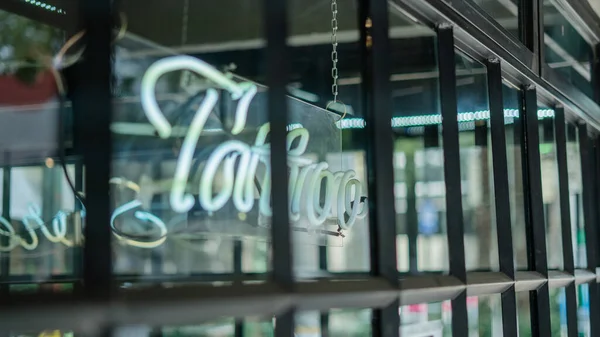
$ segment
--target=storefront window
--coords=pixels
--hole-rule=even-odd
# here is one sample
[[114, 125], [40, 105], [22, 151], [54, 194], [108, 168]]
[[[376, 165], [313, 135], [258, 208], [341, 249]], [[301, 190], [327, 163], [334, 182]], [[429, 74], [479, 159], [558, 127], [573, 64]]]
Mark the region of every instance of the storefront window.
[[467, 270], [498, 270], [498, 249], [496, 233], [496, 223], [493, 202], [494, 198], [490, 124], [486, 70], [485, 66], [457, 52], [456, 62], [458, 110], [462, 195], [462, 201], [464, 225], [465, 256]]
[[290, 189], [290, 220], [293, 234], [295, 271], [298, 278], [308, 278], [323, 272], [367, 272], [370, 268], [368, 206], [368, 192], [366, 158], [365, 112], [361, 104], [362, 81], [360, 76], [359, 35], [356, 6], [351, 2], [338, 1], [335, 6], [328, 2], [321, 2], [308, 11], [304, 0], [289, 1], [289, 13], [293, 61], [289, 86], [288, 121], [293, 128], [288, 134], [289, 147], [288, 154]]
[[530, 303], [530, 292], [525, 291], [516, 293], [517, 311], [518, 335], [520, 337], [531, 337], [532, 335]]
[[574, 261], [577, 268], [586, 268], [587, 264], [585, 226], [583, 210], [582, 178], [581, 173], [581, 160], [579, 148], [579, 133], [576, 125], [567, 122], [566, 128], [567, 144], [567, 162], [569, 189], [569, 195], [571, 222], [571, 230]]
[[[431, 336], [440, 337], [448, 337], [452, 336], [451, 322], [452, 318], [451, 301], [443, 301], [445, 302], [428, 303], [407, 305], [400, 307], [400, 319], [401, 323], [400, 336], [409, 337]], [[475, 301], [471, 300], [471, 309], [477, 309], [476, 298]]]
[[548, 108], [538, 103], [539, 135], [541, 172], [542, 190], [546, 236], [548, 268], [555, 269], [562, 269], [563, 263], [562, 242], [559, 193], [558, 178], [558, 166], [556, 154], [556, 148], [554, 122], [554, 110]]
[[[139, 7], [131, 2], [122, 2], [120, 9], [128, 19], [129, 33], [115, 45], [115, 89], [113, 125], [112, 199], [114, 208], [111, 225], [115, 234], [114, 273], [151, 276], [160, 279], [195, 275], [200, 282], [206, 274], [225, 274], [222, 279], [242, 277], [241, 271], [265, 273], [270, 267], [270, 195], [269, 146], [266, 101], [267, 90], [264, 86], [263, 44], [254, 42], [262, 36], [261, 13], [256, 6], [240, 4], [228, 9], [228, 21], [206, 20], [223, 8], [198, 2], [189, 2], [177, 10], [163, 3], [146, 4], [144, 16], [134, 15]], [[175, 29], [163, 29], [152, 23], [152, 14]], [[181, 45], [196, 47], [181, 51]]]
[[[71, 104], [64, 91], [66, 80], [62, 72], [64, 56], [60, 51], [65, 41], [61, 30], [24, 17], [0, 10], [0, 88], [0, 122], [3, 126], [0, 133], [0, 160], [2, 164], [2, 202], [0, 250], [0, 277], [4, 281], [34, 282], [39, 281], [58, 282], [43, 289], [52, 291], [60, 288], [60, 282], [72, 281], [79, 276], [81, 232], [82, 199], [73, 197], [82, 193], [81, 175], [76, 174], [73, 163], [77, 160], [68, 155], [67, 147], [72, 147]], [[29, 291], [24, 288], [7, 287], [9, 291]]]
[[[441, 137], [441, 119], [438, 97], [439, 84], [435, 45], [436, 39], [433, 31], [396, 12], [391, 11], [390, 23], [392, 72], [392, 125], [395, 137], [394, 152], [396, 224], [398, 229], [397, 249], [398, 253], [398, 267], [400, 271], [414, 273], [421, 271], [448, 271], [448, 250], [445, 211], [446, 206], [442, 142]], [[415, 36], [394, 36], [394, 30], [408, 27], [420, 33]]]
[[567, 337], [567, 324], [566, 309], [566, 305], [565, 288], [559, 288], [557, 289], [550, 289], [550, 304], [551, 326], [552, 336], [563, 337]]
[[527, 248], [525, 220], [523, 174], [521, 142], [521, 130], [522, 126], [521, 119], [518, 118], [519, 110], [520, 91], [512, 86], [505, 84], [503, 90], [507, 155], [511, 216], [513, 247], [515, 266], [518, 269], [527, 269]]
[[582, 284], [577, 286], [577, 313], [578, 331], [578, 335], [583, 337], [587, 337], [591, 336], [590, 331], [590, 304], [589, 284]]
[[476, 297], [469, 297], [467, 300], [467, 305], [469, 324], [469, 336], [476, 337], [503, 337], [502, 322], [501, 294], [495, 294], [497, 295], [492, 295]]

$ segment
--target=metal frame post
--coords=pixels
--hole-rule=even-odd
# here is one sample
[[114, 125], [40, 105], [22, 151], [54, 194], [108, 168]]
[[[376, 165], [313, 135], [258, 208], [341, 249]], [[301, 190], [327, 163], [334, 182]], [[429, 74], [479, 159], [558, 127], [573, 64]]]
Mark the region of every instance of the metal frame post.
[[[534, 86], [524, 86], [522, 93], [523, 98], [519, 115], [523, 122], [521, 142], [523, 161], [523, 179], [525, 207], [528, 260], [529, 270], [537, 272], [548, 278], [543, 200], [542, 195], [541, 171], [539, 143], [539, 129], [537, 105], [537, 93]], [[549, 288], [547, 282], [530, 294], [530, 303], [532, 335], [538, 337], [550, 336], [550, 315]]]
[[[558, 167], [560, 212], [561, 220], [561, 228], [563, 251], [563, 267], [566, 272], [572, 275], [575, 275], [575, 268], [572, 245], [571, 221], [569, 193], [569, 181], [566, 143], [567, 145], [566, 128], [564, 110], [562, 107], [555, 107], [555, 134], [557, 163]], [[565, 287], [565, 294], [567, 314], [567, 321], [568, 337], [577, 337], [577, 303], [576, 284], [573, 282]]]
[[[510, 202], [510, 194], [508, 178], [507, 148], [506, 143], [504, 110], [503, 101], [501, 64], [498, 59], [494, 58], [487, 61], [487, 70], [490, 116], [490, 126], [492, 143], [495, 208], [499, 261], [500, 271], [508, 276], [511, 280], [515, 280], [515, 273], [511, 217]], [[503, 334], [516, 336], [518, 332], [516, 296], [514, 286], [512, 286], [502, 294], [502, 310]]]

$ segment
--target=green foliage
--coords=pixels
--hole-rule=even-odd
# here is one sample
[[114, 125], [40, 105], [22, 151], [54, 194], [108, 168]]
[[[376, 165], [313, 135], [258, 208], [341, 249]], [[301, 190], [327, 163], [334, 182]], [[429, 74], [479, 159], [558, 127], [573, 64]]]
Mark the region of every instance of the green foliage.
[[35, 80], [36, 76], [43, 67], [43, 58], [48, 58], [58, 51], [63, 40], [63, 32], [60, 30], [12, 13], [0, 11], [0, 74], [13, 73], [25, 83], [31, 83]]

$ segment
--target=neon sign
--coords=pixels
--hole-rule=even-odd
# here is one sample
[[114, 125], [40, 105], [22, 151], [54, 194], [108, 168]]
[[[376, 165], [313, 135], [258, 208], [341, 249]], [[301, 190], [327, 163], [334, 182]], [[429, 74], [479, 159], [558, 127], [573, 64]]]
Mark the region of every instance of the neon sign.
[[[8, 252], [20, 246], [27, 250], [33, 250], [37, 248], [39, 244], [39, 239], [36, 230], [40, 229], [41, 233], [51, 242], [56, 243], [61, 243], [68, 247], [72, 247], [75, 243], [67, 238], [67, 212], [63, 211], [59, 211], [51, 220], [52, 230], [48, 229], [47, 225], [41, 218], [41, 212], [39, 206], [31, 203], [28, 207], [28, 214], [23, 217], [22, 224], [30, 238], [26, 239], [17, 234], [9, 221], [5, 217], [0, 217], [0, 225], [4, 228], [0, 230], [0, 235], [8, 237], [10, 241], [5, 245], [0, 245], [0, 252]], [[82, 214], [86, 214], [83, 210]]]
[[[357, 220], [366, 217], [368, 207], [364, 204], [363, 185], [356, 177], [355, 171], [330, 172], [326, 162], [316, 162], [304, 156], [309, 140], [309, 131], [301, 127], [290, 131], [287, 136], [287, 142], [289, 174], [289, 216], [292, 221], [298, 221], [303, 214], [308, 221], [309, 227], [313, 228], [321, 225], [330, 217], [336, 218], [339, 226], [343, 229], [351, 229]], [[268, 122], [259, 127], [254, 144], [250, 145], [238, 140], [230, 140], [222, 143], [211, 154], [202, 173], [199, 186], [199, 204], [210, 213], [220, 210], [231, 199], [237, 210], [243, 213], [249, 212], [254, 207], [254, 179], [257, 174], [257, 168], [261, 163], [266, 168], [261, 180], [261, 189], [259, 201], [259, 212], [265, 216], [271, 216], [272, 210], [270, 204], [270, 149], [266, 140], [271, 127]], [[245, 129], [249, 106], [257, 92], [257, 86], [250, 82], [236, 82], [199, 59], [187, 56], [175, 56], [162, 59], [152, 64], [143, 77], [141, 87], [141, 100], [146, 116], [161, 138], [170, 138], [173, 128], [159, 108], [155, 95], [156, 83], [160, 77], [170, 72], [183, 70], [193, 72], [208, 79], [230, 93], [233, 99], [238, 101], [231, 133], [235, 136]], [[218, 93], [215, 88], [206, 89], [206, 94], [197, 111], [185, 136], [176, 165], [175, 174], [170, 194], [170, 205], [173, 210], [180, 213], [188, 212], [194, 205], [194, 197], [185, 191], [189, 176], [194, 152], [207, 120], [218, 101]], [[215, 187], [213, 183], [219, 167], [223, 169], [223, 183], [213, 196]], [[324, 183], [324, 204], [321, 204], [321, 187]], [[292, 147], [297, 139], [297, 145]]]
[[[363, 193], [365, 189], [353, 170], [331, 172], [327, 162], [317, 162], [305, 156], [310, 136], [308, 130], [295, 123], [293, 128], [288, 128], [287, 147], [289, 174], [289, 216], [292, 223], [303, 219], [309, 229], [316, 229], [329, 219], [334, 219], [341, 229], [351, 229], [357, 220], [365, 218], [368, 210]], [[254, 143], [250, 145], [238, 140], [229, 140], [222, 143], [211, 153], [202, 171], [199, 186], [199, 203], [210, 215], [220, 210], [231, 200], [238, 212], [247, 213], [253, 209], [255, 201], [255, 177], [260, 180], [260, 194], [258, 200], [258, 209], [260, 214], [268, 217], [272, 215], [271, 202], [270, 147], [266, 140], [271, 128], [268, 122], [259, 127]], [[162, 59], [152, 64], [143, 77], [141, 87], [141, 102], [146, 116], [162, 139], [172, 136], [173, 128], [159, 108], [155, 94], [157, 80], [168, 72], [187, 70], [203, 76], [231, 94], [232, 99], [238, 101], [231, 133], [236, 136], [245, 129], [250, 104], [257, 93], [256, 84], [249, 82], [236, 82], [201, 60], [187, 56], [175, 56]], [[151, 213], [143, 210], [140, 198], [140, 188], [136, 183], [114, 176], [109, 183], [123, 187], [135, 193], [134, 199], [115, 208], [110, 218], [110, 225], [114, 236], [123, 244], [141, 248], [154, 248], [163, 244], [168, 236], [167, 226], [163, 220]], [[173, 212], [184, 213], [190, 211], [194, 204], [194, 197], [186, 191], [195, 149], [208, 118], [218, 101], [218, 91], [214, 88], [208, 88], [187, 131], [177, 160], [174, 177], [170, 190], [169, 202]], [[25, 239], [19, 236], [7, 220], [0, 216], [0, 235], [9, 237], [8, 245], [0, 247], [0, 252], [9, 251], [19, 246], [32, 251], [39, 245], [37, 229], [50, 241], [72, 247], [76, 242], [67, 239], [67, 212], [59, 211], [51, 221], [51, 231], [42, 220], [39, 206], [30, 205], [29, 212], [22, 221], [29, 238]], [[118, 218], [129, 212], [133, 212], [133, 216], [140, 221], [151, 224], [159, 231], [156, 237], [147, 241], [138, 240], [120, 232], [116, 225]], [[221, 173], [223, 177], [219, 187], [214, 184], [217, 173]], [[257, 177], [260, 164], [265, 169], [261, 177]], [[81, 218], [85, 218], [85, 210], [81, 210]]]

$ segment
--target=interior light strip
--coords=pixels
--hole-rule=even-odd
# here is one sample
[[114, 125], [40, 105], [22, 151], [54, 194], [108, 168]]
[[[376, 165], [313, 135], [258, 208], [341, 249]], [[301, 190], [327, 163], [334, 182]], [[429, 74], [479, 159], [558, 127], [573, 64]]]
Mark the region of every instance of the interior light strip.
[[[408, 127], [441, 124], [442, 119], [440, 114], [433, 115], [412, 116], [404, 117], [396, 117], [392, 118], [391, 123], [393, 128], [402, 127]], [[490, 110], [481, 110], [479, 111], [458, 113], [457, 118], [459, 122], [472, 122], [480, 120], [488, 120], [490, 117]], [[336, 125], [341, 129], [345, 129], [364, 128], [366, 122], [361, 118], [346, 118], [337, 122]], [[549, 118], [554, 117], [554, 110], [550, 109], [538, 109], [538, 119]], [[518, 109], [505, 109], [504, 112], [505, 118], [518, 118], [519, 113]]]
[[49, 4], [46, 3], [42, 1], [32, 0], [21, 0], [24, 1], [24, 2], [46, 10], [51, 12], [55, 12], [61, 14], [66, 14], [66, 11], [53, 5]]

